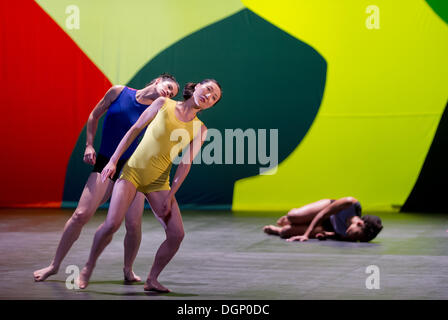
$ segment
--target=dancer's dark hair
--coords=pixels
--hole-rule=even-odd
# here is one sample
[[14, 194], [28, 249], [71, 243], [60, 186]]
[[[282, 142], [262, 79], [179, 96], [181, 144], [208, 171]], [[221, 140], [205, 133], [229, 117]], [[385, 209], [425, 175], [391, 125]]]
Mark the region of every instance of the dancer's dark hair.
[[152, 80], [150, 83], [146, 84], [145, 88], [153, 84], [157, 79], [161, 78], [163, 80], [161, 81], [169, 80], [173, 81], [176, 85], [178, 90], [177, 89], [178, 93], [180, 90], [180, 86], [175, 77], [172, 75], [168, 73], [162, 73], [162, 74]]
[[[188, 82], [184, 87], [183, 92], [183, 96], [184, 100], [187, 100], [192, 97], [195, 90], [195, 87], [198, 83], [191, 82]], [[208, 82], [212, 82], [216, 84], [219, 88], [221, 92], [221, 96], [219, 98], [215, 103], [215, 104], [219, 102], [219, 101], [222, 97], [222, 89], [219, 83], [214, 79], [206, 79], [200, 82], [200, 84], [203, 84]]]
[[364, 226], [362, 232], [362, 234], [359, 240], [359, 241], [364, 242], [368, 242], [374, 239], [383, 228], [382, 222], [380, 218], [376, 216], [369, 215], [365, 215], [360, 218], [364, 221]]

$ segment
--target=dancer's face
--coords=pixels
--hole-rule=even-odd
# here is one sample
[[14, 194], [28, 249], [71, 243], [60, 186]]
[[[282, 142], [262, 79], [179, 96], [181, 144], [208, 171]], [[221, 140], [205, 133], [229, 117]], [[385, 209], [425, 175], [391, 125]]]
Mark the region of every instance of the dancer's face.
[[159, 96], [171, 98], [177, 95], [178, 93], [178, 87], [176, 83], [174, 81], [170, 80], [163, 80], [159, 78], [155, 85], [155, 89]]
[[362, 236], [363, 232], [364, 222], [360, 217], [356, 216], [355, 216], [351, 219], [351, 223], [346, 231], [347, 236], [352, 240], [356, 240], [360, 238]]
[[203, 110], [207, 109], [211, 107], [220, 99], [221, 95], [221, 91], [217, 84], [212, 81], [208, 81], [208, 82], [201, 84], [200, 83], [196, 85], [193, 95], [195, 103]]

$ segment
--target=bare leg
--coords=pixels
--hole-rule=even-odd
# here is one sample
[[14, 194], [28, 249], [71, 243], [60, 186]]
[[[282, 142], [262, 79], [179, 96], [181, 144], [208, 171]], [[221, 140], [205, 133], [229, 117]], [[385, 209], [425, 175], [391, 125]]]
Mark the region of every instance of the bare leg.
[[104, 183], [101, 182], [101, 178], [99, 173], [93, 172], [90, 175], [85, 186], [77, 207], [71, 218], [67, 222], [57, 248], [56, 253], [52, 261], [48, 267], [35, 271], [34, 276], [35, 281], [43, 281], [52, 275], [58, 272], [60, 265], [73, 244], [78, 239], [84, 225], [89, 221], [100, 205], [106, 201], [110, 196], [113, 186], [113, 182], [109, 179]]
[[132, 203], [127, 212], [125, 217], [126, 233], [124, 241], [124, 278], [126, 283], [138, 282], [142, 279], [133, 272], [132, 267], [138, 252], [141, 241], [141, 223], [142, 215], [144, 208], [145, 195], [140, 192], [137, 192]]
[[[308, 224], [302, 224], [300, 225], [296, 224], [291, 224], [293, 225], [289, 225], [282, 227], [280, 232], [279, 233], [280, 237], [286, 239], [292, 237], [292, 236], [303, 235], [306, 231], [308, 227]], [[323, 228], [320, 226], [316, 226], [310, 235], [310, 238], [315, 238], [316, 234], [324, 233], [325, 232]]]
[[168, 193], [168, 190], [149, 193], [147, 197], [155, 215], [164, 227], [166, 234], [166, 239], [159, 248], [156, 254], [154, 262], [147, 279], [144, 289], [146, 291], [171, 292], [170, 290], [161, 285], [157, 280], [160, 273], [173, 257], [179, 248], [184, 236], [184, 230], [180, 210], [176, 200], [172, 205], [170, 218], [165, 226], [161, 212], [163, 201]]
[[308, 204], [299, 208], [295, 208], [290, 210], [287, 215], [287, 219], [289, 220], [289, 224], [299, 224], [297, 225], [305, 224], [309, 224], [318, 213], [322, 210], [330, 205], [332, 202], [328, 199], [324, 199], [313, 203]]
[[273, 235], [280, 235], [280, 233], [282, 229], [282, 227], [270, 225], [268, 225], [264, 227], [263, 230], [265, 233]]
[[330, 205], [331, 201], [328, 199], [325, 199], [309, 204], [299, 208], [295, 208], [290, 210], [287, 215], [280, 217], [276, 222], [278, 226], [282, 227], [288, 225], [292, 223], [301, 224], [306, 223], [310, 223], [317, 213], [326, 207]]
[[86, 288], [91, 275], [96, 264], [98, 258], [107, 245], [111, 242], [113, 235], [119, 228], [129, 207], [134, 199], [136, 192], [135, 186], [130, 182], [125, 180], [119, 179], [115, 184], [113, 191], [109, 210], [105, 222], [100, 225], [95, 234], [88, 261], [82, 270], [79, 279], [79, 288], [82, 289]]

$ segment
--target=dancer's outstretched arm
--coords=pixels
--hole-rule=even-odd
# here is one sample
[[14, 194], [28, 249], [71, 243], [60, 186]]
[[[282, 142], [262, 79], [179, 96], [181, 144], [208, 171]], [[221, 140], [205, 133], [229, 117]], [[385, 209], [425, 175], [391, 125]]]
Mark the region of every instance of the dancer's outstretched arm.
[[119, 159], [145, 127], [154, 119], [158, 112], [164, 104], [167, 98], [163, 97], [159, 97], [152, 103], [151, 108], [148, 108], [144, 111], [136, 122], [128, 131], [122, 139], [114, 153], [111, 157], [109, 162], [104, 168], [101, 174], [102, 179], [103, 183], [108, 177], [112, 177], [115, 173], [117, 164]]

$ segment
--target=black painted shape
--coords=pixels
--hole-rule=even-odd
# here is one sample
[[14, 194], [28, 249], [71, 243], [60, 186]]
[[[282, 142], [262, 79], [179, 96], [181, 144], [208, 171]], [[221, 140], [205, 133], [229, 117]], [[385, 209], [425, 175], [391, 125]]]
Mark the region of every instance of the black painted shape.
[[447, 104], [438, 126], [436, 133], [416, 183], [406, 202], [401, 208], [401, 212], [427, 212], [448, 213], [447, 201], [448, 183], [448, 104]]
[[[269, 137], [269, 129], [278, 129], [278, 159], [279, 163], [283, 160], [298, 146], [310, 127], [318, 111], [324, 91], [326, 76], [326, 62], [314, 49], [274, 26], [248, 10], [244, 9], [228, 18], [202, 29], [171, 46], [157, 56], [138, 72], [128, 85], [135, 88], [140, 88], [152, 78], [165, 71], [174, 74], [182, 86], [189, 81], [199, 81], [205, 78], [216, 78], [223, 88], [223, 98], [216, 106], [201, 113], [199, 117], [209, 129], [214, 128], [221, 130], [224, 145], [224, 129], [255, 129], [257, 133], [259, 128], [266, 129]], [[242, 178], [258, 175], [261, 164], [244, 164], [208, 165], [192, 165], [189, 175], [176, 195], [180, 204], [207, 205], [232, 205], [234, 182]], [[171, 172], [173, 178], [176, 167]]]

